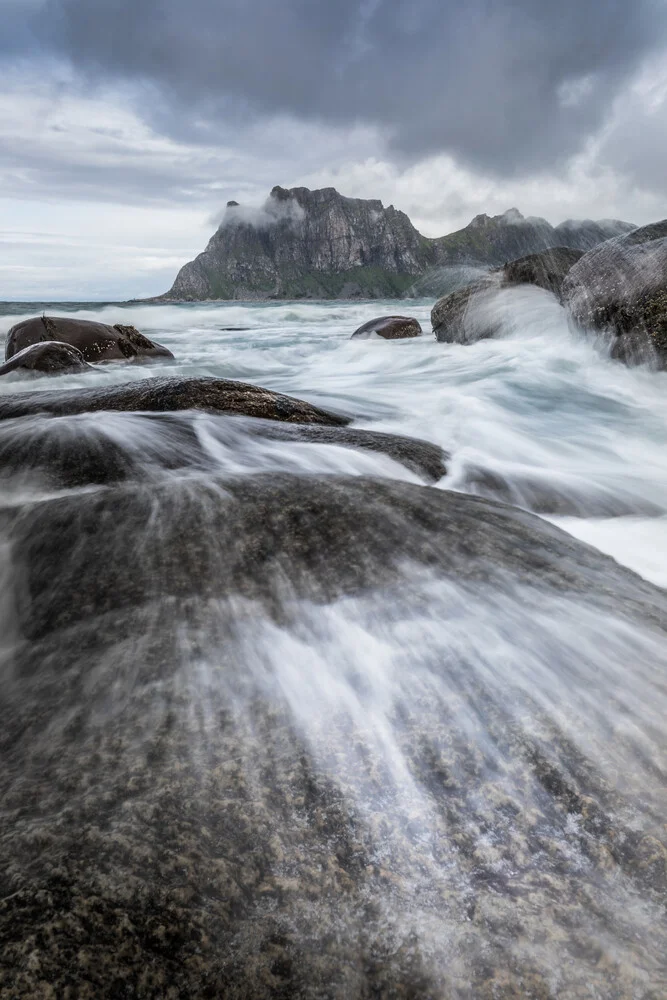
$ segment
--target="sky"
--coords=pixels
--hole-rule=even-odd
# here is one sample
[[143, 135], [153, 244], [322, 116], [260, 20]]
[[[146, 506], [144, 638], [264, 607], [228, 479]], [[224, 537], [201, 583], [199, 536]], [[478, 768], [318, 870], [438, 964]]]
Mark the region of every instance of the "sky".
[[497, 214], [515, 205], [526, 215], [542, 215], [555, 224], [567, 218], [618, 218], [641, 225], [667, 215], [667, 0], [335, 0], [52, 0], [0, 0], [0, 300], [114, 300], [158, 294], [169, 289], [179, 267], [205, 248], [227, 199], [260, 206], [273, 186], [335, 187], [346, 196], [377, 198], [404, 211], [425, 235], [440, 236], [466, 225], [477, 213]]

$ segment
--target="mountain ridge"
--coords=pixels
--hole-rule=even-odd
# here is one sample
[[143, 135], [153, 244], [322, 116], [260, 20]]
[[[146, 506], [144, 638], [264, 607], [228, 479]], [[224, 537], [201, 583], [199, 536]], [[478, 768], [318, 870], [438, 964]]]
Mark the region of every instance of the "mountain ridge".
[[540, 217], [525, 218], [515, 207], [493, 217], [481, 213], [462, 229], [439, 238], [422, 236], [405, 213], [379, 200], [347, 198], [331, 187], [312, 191], [304, 186], [290, 189], [275, 186], [263, 206], [255, 209], [230, 200], [218, 227], [202, 253], [181, 268], [170, 290], [152, 301], [252, 300], [312, 298], [326, 299], [393, 298], [414, 294], [420, 282], [446, 268], [490, 268], [524, 255], [560, 245], [585, 250], [608, 238], [633, 230], [634, 225], [616, 220], [567, 220], [555, 227]]

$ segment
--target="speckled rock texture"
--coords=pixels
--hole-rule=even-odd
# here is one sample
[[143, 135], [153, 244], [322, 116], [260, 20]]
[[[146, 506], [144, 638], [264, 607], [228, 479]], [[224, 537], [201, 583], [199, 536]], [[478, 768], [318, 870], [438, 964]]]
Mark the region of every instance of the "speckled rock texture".
[[570, 270], [563, 284], [563, 298], [572, 320], [580, 329], [608, 332], [612, 338], [612, 356], [629, 364], [647, 363], [656, 368], [665, 369], [667, 365], [667, 221], [661, 221], [608, 241], [591, 250]]
[[9, 330], [5, 346], [5, 356], [8, 361], [26, 347], [46, 341], [59, 341], [79, 350], [86, 362], [97, 362], [120, 360], [140, 361], [161, 358], [173, 358], [173, 354], [166, 348], [148, 339], [132, 326], [119, 324], [111, 325], [69, 317], [41, 316], [22, 321]]
[[[215, 478], [171, 473], [159, 479], [6, 503], [0, 515], [1, 536], [11, 545], [13, 610], [0, 649], [3, 697], [0, 702], [0, 997], [70, 1000], [217, 998], [228, 1000], [369, 1000], [376, 997], [445, 1000], [663, 1000], [667, 989], [667, 861], [665, 760], [633, 730], [632, 705], [615, 717], [600, 758], [585, 731], [569, 737], [568, 718], [549, 710], [549, 676], [539, 672], [541, 650], [565, 688], [581, 681], [591, 649], [534, 625], [554, 601], [573, 617], [584, 615], [597, 652], [613, 628], [627, 639], [627, 670], [665, 680], [646, 651], [664, 649], [667, 596], [616, 563], [525, 512], [493, 502], [409, 484], [359, 477], [272, 475]], [[526, 644], [516, 665], [502, 657], [502, 643], [486, 666], [474, 652], [498, 602], [512, 612], [513, 641]], [[394, 634], [402, 637], [385, 713], [375, 717], [373, 669]], [[345, 622], [353, 629], [337, 683], [325, 684], [330, 643], [340, 642]], [[615, 674], [601, 669], [589, 699], [598, 705], [613, 697]], [[443, 621], [452, 631], [447, 655], [430, 639]], [[532, 667], [530, 694], [518, 686], [516, 670]]]

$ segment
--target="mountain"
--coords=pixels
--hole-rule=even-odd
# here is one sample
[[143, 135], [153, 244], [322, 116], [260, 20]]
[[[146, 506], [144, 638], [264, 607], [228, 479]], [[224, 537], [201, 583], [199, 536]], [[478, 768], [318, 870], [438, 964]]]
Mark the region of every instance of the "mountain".
[[171, 289], [159, 299], [165, 301], [290, 299], [295, 298], [390, 298], [412, 293], [427, 276], [448, 268], [488, 267], [559, 244], [587, 249], [605, 239], [630, 231], [634, 226], [620, 222], [569, 221], [554, 229], [545, 219], [523, 217], [515, 208], [495, 217], [479, 215], [463, 230], [434, 240], [420, 235], [406, 214], [380, 201], [346, 198], [332, 188], [316, 190], [274, 187], [261, 210], [229, 202], [220, 224], [203, 253], [181, 268]]

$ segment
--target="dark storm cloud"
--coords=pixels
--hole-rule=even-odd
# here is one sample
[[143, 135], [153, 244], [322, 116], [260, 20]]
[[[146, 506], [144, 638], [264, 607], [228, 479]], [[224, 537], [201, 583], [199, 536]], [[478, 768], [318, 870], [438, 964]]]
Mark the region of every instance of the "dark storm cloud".
[[476, 166], [501, 173], [526, 172], [547, 167], [572, 154], [604, 119], [613, 100], [644, 57], [665, 42], [666, 8], [662, 0], [458, 0], [321, 0], [49, 0], [34, 20], [43, 44], [69, 57], [75, 66], [98, 79], [144, 80], [156, 85], [164, 99], [143, 110], [147, 117], [159, 115], [159, 126], [170, 134], [210, 141], [217, 121], [243, 114], [259, 118], [282, 113], [341, 125], [363, 121], [386, 130], [397, 152], [417, 157], [445, 150]]

